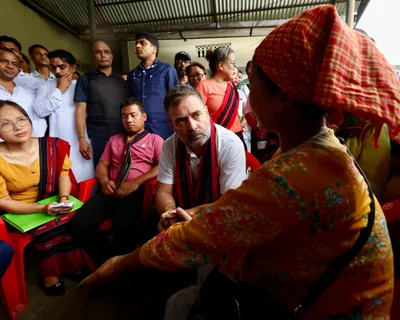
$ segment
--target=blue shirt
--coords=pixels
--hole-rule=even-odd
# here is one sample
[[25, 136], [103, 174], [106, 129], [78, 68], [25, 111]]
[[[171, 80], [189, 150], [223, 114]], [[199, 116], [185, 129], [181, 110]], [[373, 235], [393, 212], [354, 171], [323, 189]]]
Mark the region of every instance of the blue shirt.
[[127, 80], [130, 94], [143, 103], [148, 117], [146, 123], [146, 125], [150, 132], [154, 133], [161, 136], [165, 140], [172, 134], [172, 130], [168, 123], [168, 118], [164, 110], [164, 100], [169, 90], [179, 83], [178, 75], [174, 67], [168, 64], [161, 62], [156, 59], [152, 65], [146, 69], [142, 64], [140, 64], [128, 74]]

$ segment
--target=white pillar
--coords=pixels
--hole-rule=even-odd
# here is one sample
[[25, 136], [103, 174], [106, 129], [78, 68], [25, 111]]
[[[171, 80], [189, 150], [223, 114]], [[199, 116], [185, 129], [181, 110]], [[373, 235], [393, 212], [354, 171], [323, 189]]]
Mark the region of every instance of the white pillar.
[[347, 6], [346, 19], [346, 23], [350, 26], [348, 27], [354, 28], [354, 20], [355, 4], [355, 0], [347, 0]]

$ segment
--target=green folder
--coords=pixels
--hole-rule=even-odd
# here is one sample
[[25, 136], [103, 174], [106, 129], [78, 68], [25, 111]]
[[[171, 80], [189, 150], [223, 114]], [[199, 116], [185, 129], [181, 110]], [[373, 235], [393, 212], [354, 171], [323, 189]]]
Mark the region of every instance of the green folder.
[[[48, 222], [56, 219], [56, 216], [51, 216], [47, 214], [43, 213], [19, 214], [7, 213], [2, 215], [3, 220], [10, 224], [18, 230], [24, 233]], [[71, 211], [71, 212], [80, 209], [84, 203], [72, 196], [67, 199], [75, 203]], [[58, 196], [57, 195], [50, 197], [37, 202], [39, 204], [48, 204], [54, 202], [58, 202]]]

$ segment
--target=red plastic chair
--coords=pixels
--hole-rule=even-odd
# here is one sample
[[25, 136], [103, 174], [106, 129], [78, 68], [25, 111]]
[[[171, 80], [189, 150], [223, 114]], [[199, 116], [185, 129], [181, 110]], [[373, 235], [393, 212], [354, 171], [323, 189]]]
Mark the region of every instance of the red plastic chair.
[[[28, 301], [26, 289], [24, 262], [24, 252], [26, 245], [33, 241], [31, 233], [8, 232], [4, 221], [0, 217], [0, 239], [10, 244], [15, 252], [12, 262], [7, 271], [2, 278], [0, 287], [4, 309], [9, 318], [15, 320], [19, 313], [28, 307]], [[94, 186], [98, 183], [97, 179], [93, 178], [80, 183], [79, 188], [78, 199], [85, 202], [90, 198]], [[143, 208], [143, 214], [149, 212], [151, 208], [155, 191], [156, 179], [145, 185]], [[102, 224], [100, 230], [110, 230], [112, 225], [111, 218]], [[86, 257], [89, 267], [94, 270], [96, 268], [87, 255]]]
[[[15, 252], [14, 256], [10, 265], [6, 272], [1, 279], [0, 292], [1, 292], [2, 302], [3, 308], [10, 319], [15, 319], [20, 311], [24, 310], [27, 305], [27, 299], [25, 287], [25, 281], [19, 281], [20, 269], [19, 270], [16, 257], [19, 252]], [[12, 246], [15, 251], [14, 244], [9, 236], [6, 227], [5, 223], [0, 217], [0, 239], [8, 243]], [[29, 237], [25, 237], [28, 244], [30, 242]]]
[[253, 172], [261, 167], [261, 165], [257, 158], [253, 155], [247, 151], [245, 151], [246, 157], [246, 169], [249, 168], [251, 168], [252, 173]]
[[[400, 219], [400, 199], [381, 205], [386, 218], [388, 224], [388, 228], [390, 233], [392, 244], [395, 257], [399, 256], [400, 236], [400, 227], [399, 223]], [[400, 278], [395, 283], [394, 290], [394, 294], [391, 313], [391, 319], [400, 319]]]

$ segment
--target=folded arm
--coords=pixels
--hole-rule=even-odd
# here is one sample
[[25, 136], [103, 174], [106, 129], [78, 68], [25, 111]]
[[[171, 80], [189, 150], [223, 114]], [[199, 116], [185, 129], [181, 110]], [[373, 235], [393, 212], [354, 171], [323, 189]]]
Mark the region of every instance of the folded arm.
[[37, 115], [41, 117], [46, 117], [50, 115], [53, 111], [61, 107], [62, 99], [62, 93], [59, 89], [55, 88], [54, 90], [49, 93], [47, 91], [47, 87], [45, 82], [43, 85], [38, 88], [36, 99], [33, 108]]

